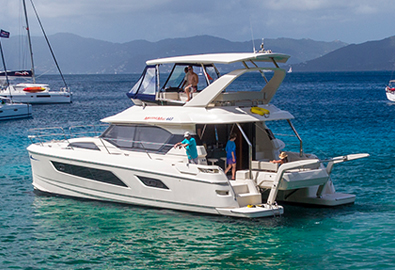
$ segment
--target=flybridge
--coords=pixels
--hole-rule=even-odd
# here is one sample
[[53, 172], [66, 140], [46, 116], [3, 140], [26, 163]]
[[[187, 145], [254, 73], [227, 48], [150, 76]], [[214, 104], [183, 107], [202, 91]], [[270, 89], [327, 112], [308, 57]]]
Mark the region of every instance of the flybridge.
[[[150, 60], [146, 62], [147, 65], [138, 81], [126, 95], [137, 105], [149, 105], [153, 104], [166, 105], [178, 105], [190, 107], [195, 107], [249, 105], [268, 104], [274, 95], [285, 76], [286, 72], [278, 66], [278, 63], [286, 63], [289, 57], [288, 55], [263, 51], [265, 52], [247, 53], [228, 53], [208, 54], [181, 56]], [[260, 91], [244, 91], [232, 92], [226, 91], [228, 86], [235, 80], [247, 72], [259, 72], [263, 79], [264, 85]], [[198, 84], [195, 91], [188, 98], [189, 93], [184, 93], [183, 86], [186, 76], [185, 69], [190, 65], [198, 77]], [[215, 64], [231, 64], [234, 63], [241, 63], [243, 67], [226, 74], [221, 75]], [[162, 86], [160, 83], [160, 66], [166, 64], [173, 64], [173, 68]], [[273, 67], [260, 67], [256, 64], [260, 62], [272, 63]], [[270, 73], [270, 78], [264, 73]]]

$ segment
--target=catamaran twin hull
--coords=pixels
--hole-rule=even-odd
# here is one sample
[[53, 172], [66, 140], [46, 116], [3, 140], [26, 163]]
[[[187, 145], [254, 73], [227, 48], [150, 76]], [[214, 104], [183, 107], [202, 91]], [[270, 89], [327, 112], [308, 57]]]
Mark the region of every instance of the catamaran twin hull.
[[11, 98], [16, 102], [34, 104], [50, 104], [71, 103], [72, 101], [72, 94], [67, 92], [52, 92], [30, 93], [14, 93], [11, 95], [8, 94], [7, 91], [2, 91], [4, 92], [0, 92], [0, 96], [6, 97], [7, 98]]
[[60, 91], [50, 91], [47, 84], [31, 84], [21, 83], [14, 85], [10, 85], [4, 90], [0, 91], [0, 96], [12, 99], [15, 102], [34, 104], [49, 104], [68, 103], [72, 103], [72, 94], [69, 90], [65, 89], [61, 89]]

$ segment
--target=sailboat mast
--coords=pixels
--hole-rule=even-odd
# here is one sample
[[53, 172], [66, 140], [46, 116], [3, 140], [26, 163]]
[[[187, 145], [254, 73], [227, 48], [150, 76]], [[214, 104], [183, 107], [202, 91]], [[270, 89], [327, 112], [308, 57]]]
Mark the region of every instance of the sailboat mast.
[[0, 37], [0, 49], [2, 61], [3, 63], [4, 71], [6, 79], [7, 87], [9, 86], [9, 80], [8, 78], [6, 65], [4, 56], [2, 48], [1, 39]]
[[33, 83], [35, 83], [35, 77], [34, 64], [33, 53], [31, 40], [30, 33], [28, 18], [27, 13], [26, 5], [25, 0], [23, 0], [23, 5], [25, 17], [26, 23], [26, 27], [28, 39], [29, 48], [31, 60], [31, 69], [32, 73]]

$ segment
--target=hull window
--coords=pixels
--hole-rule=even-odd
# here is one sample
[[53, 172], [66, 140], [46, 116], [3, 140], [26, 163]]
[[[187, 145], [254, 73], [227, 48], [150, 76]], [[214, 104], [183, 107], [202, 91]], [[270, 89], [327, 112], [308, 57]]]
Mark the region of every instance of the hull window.
[[58, 171], [75, 176], [76, 176], [110, 184], [125, 187], [129, 187], [124, 183], [116, 176], [110, 171], [99, 169], [80, 166], [51, 161], [53, 165]]
[[148, 177], [138, 176], [139, 180], [145, 185], [151, 187], [165, 189], [169, 189], [161, 180], [149, 178]]

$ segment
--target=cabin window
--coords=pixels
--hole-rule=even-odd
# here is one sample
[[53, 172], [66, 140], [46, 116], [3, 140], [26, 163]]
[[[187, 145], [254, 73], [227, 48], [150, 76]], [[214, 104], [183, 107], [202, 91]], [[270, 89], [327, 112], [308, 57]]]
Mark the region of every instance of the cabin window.
[[69, 147], [75, 148], [79, 148], [93, 150], [100, 150], [95, 143], [91, 142], [74, 142], [76, 143], [71, 143], [70, 142]]
[[133, 143], [136, 126], [129, 126], [115, 125], [111, 125], [101, 136], [101, 137], [114, 144], [120, 148], [133, 148]]
[[167, 145], [171, 139], [173, 137], [171, 133], [161, 128], [156, 126], [142, 125], [111, 125], [100, 137], [122, 149], [131, 150], [137, 150], [153, 152], [163, 152], [163, 149], [171, 149]]
[[156, 151], [160, 150], [163, 146], [165, 142], [167, 142], [171, 134], [167, 131], [163, 129], [157, 127], [151, 126], [138, 126], [136, 129], [135, 136], [134, 141], [135, 139], [135, 148], [139, 148], [140, 147], [146, 150], [152, 150]]

